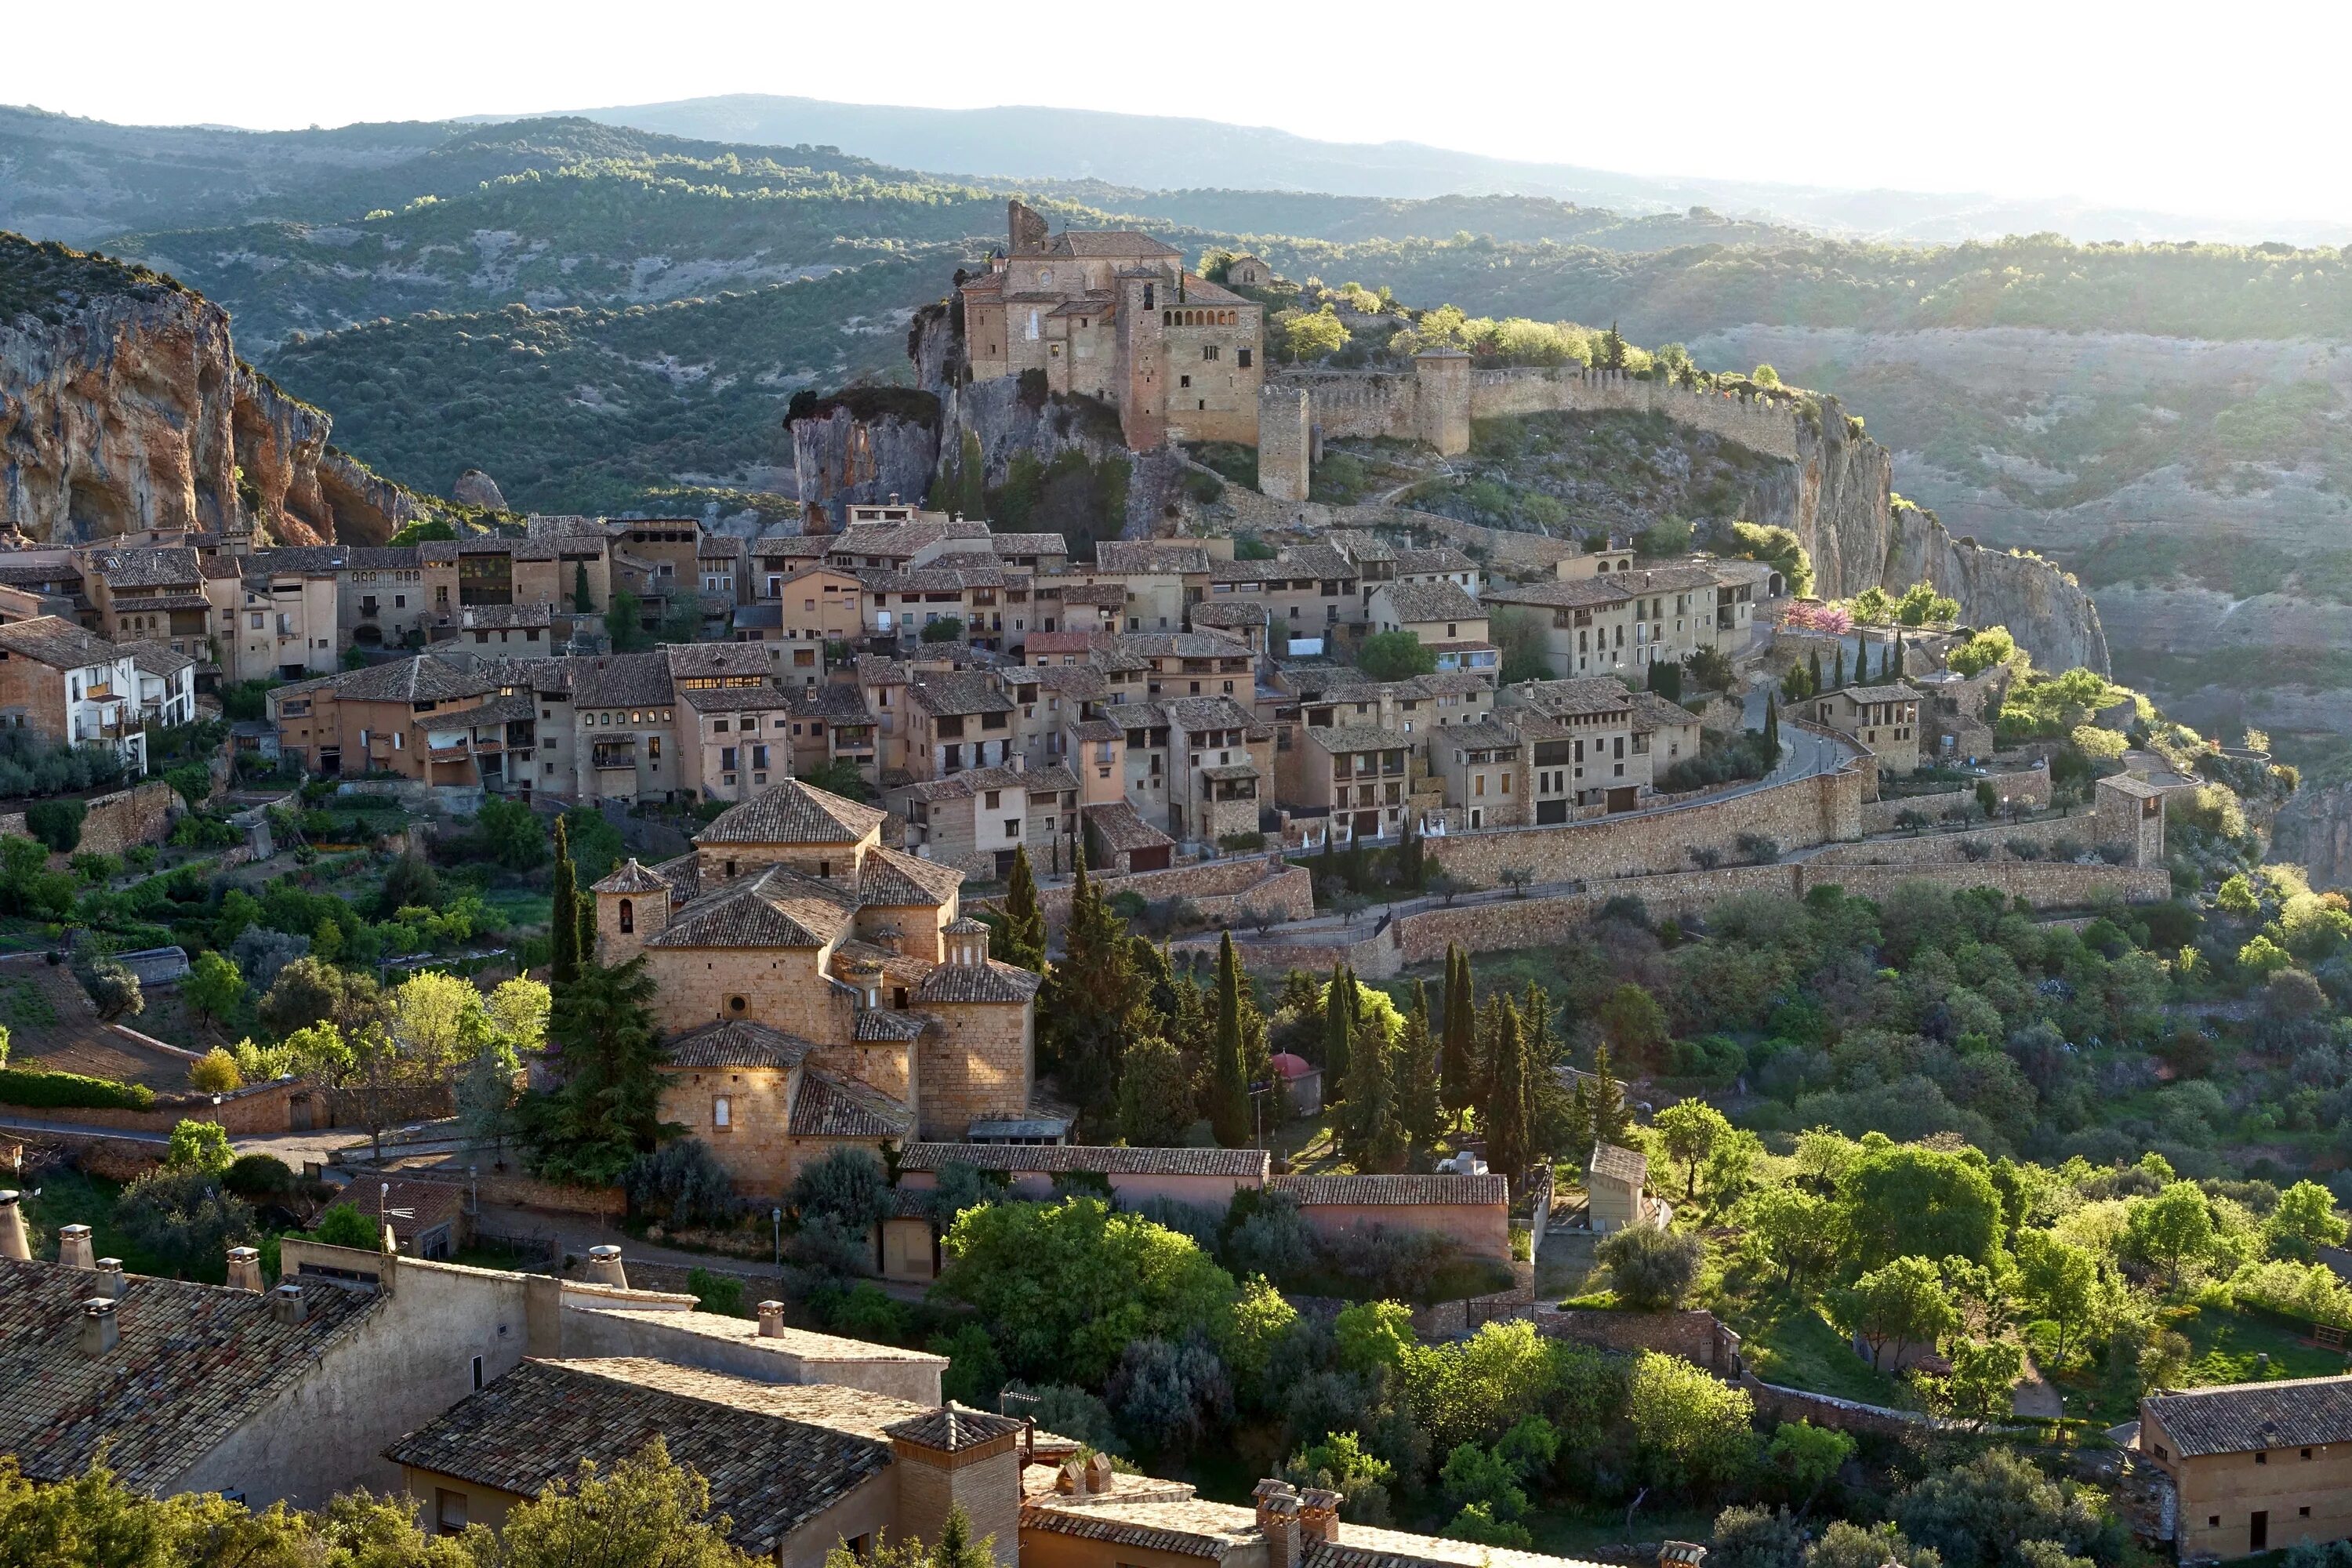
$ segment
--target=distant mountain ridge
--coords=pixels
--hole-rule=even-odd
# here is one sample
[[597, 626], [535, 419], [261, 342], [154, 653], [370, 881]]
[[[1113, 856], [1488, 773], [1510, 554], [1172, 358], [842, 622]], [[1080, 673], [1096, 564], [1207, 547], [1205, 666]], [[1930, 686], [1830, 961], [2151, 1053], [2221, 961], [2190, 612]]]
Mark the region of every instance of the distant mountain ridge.
[[1830, 188], [1687, 176], [1643, 176], [1568, 164], [1515, 161], [1414, 142], [1345, 143], [1208, 120], [1024, 106], [953, 110], [845, 103], [780, 95], [737, 94], [572, 111], [587, 118], [683, 136], [750, 142], [834, 144], [897, 165], [992, 179], [1088, 179], [1165, 192], [1206, 187], [1422, 199], [1457, 195], [1520, 195], [1605, 206], [1637, 215], [1706, 205], [1738, 216], [1853, 237], [1910, 242], [1952, 242], [2047, 231], [2085, 240], [2196, 238], [2239, 243], [2341, 244], [2352, 240], [2352, 222], [2221, 219], [2106, 205], [2074, 199]]

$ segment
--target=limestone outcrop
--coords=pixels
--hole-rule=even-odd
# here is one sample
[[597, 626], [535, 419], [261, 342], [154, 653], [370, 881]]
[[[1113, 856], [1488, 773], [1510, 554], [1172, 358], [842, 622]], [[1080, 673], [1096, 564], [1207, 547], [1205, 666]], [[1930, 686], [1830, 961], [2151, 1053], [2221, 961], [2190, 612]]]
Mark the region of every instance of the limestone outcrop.
[[150, 529], [250, 530], [257, 542], [377, 542], [421, 513], [414, 496], [329, 449], [330, 416], [289, 395], [236, 357], [225, 310], [168, 280], [122, 268], [120, 287], [62, 292], [0, 321], [0, 521], [35, 541], [58, 543], [97, 540]]

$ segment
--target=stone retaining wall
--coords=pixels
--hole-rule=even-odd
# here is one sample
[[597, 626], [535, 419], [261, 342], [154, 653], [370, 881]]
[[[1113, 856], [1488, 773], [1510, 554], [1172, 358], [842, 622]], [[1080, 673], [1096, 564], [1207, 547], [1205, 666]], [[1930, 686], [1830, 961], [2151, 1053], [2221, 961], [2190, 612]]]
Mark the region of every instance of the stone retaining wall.
[[1992, 845], [1996, 859], [2007, 858], [2006, 844], [2016, 838], [2044, 847], [2067, 839], [2087, 847], [2096, 842], [2101, 825], [2088, 813], [2073, 816], [2046, 817], [2011, 824], [1994, 824], [1961, 830], [1923, 829], [1919, 834], [1899, 833], [1853, 843], [1823, 846], [1807, 858], [1813, 866], [1953, 863], [1962, 858], [1958, 845], [1970, 842]]
[[[1211, 922], [1238, 924], [1250, 909], [1270, 910], [1282, 921], [1307, 919], [1314, 913], [1312, 872], [1282, 861], [1278, 856], [1251, 854], [1125, 876], [1098, 876], [1090, 879], [1106, 897], [1130, 890], [1153, 902], [1178, 898], [1191, 899]], [[1058, 930], [1066, 924], [1074, 883], [1066, 880], [1038, 887], [1039, 906], [1050, 928]], [[971, 909], [1001, 909], [1002, 896], [971, 900]]]
[[1535, 1304], [1532, 1268], [1528, 1267], [1529, 1280], [1508, 1290], [1439, 1303], [1412, 1313], [1412, 1322], [1416, 1335], [1428, 1341], [1465, 1337], [1487, 1322], [1510, 1320], [1527, 1316]]
[[[1917, 811], [1934, 822], [1945, 812], [1958, 806], [1973, 806], [1977, 801], [1974, 786], [1937, 793], [1881, 799], [1864, 805], [1862, 819], [1865, 835], [1896, 831], [1900, 826], [1897, 819], [1905, 811]], [[2046, 809], [2052, 802], [2050, 776], [2046, 769], [2025, 769], [1987, 775], [1999, 796], [2035, 810]]]
[[1540, 1334], [1624, 1353], [1645, 1350], [1673, 1354], [1726, 1376], [1734, 1375], [1738, 1369], [1740, 1337], [1705, 1309], [1653, 1312], [1539, 1308], [1528, 1314]]
[[1843, 1430], [1892, 1436], [1914, 1436], [1925, 1431], [1943, 1430], [1953, 1425], [1926, 1414], [1878, 1406], [1766, 1383], [1743, 1371], [1738, 1382], [1748, 1392], [1759, 1415], [1769, 1423], [1802, 1421]]
[[[149, 780], [126, 790], [88, 797], [80, 838], [75, 850], [119, 855], [139, 845], [163, 845], [173, 823], [185, 810], [175, 789], [159, 780]], [[30, 837], [24, 809], [0, 813], [0, 835]]]

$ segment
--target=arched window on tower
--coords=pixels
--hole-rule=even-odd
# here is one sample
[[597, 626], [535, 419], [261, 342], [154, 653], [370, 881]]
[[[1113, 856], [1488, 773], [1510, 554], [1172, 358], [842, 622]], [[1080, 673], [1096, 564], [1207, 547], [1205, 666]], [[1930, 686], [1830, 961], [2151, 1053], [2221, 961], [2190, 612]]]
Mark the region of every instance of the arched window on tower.
[[618, 929], [621, 933], [627, 934], [634, 932], [634, 904], [632, 900], [623, 898], [617, 905]]

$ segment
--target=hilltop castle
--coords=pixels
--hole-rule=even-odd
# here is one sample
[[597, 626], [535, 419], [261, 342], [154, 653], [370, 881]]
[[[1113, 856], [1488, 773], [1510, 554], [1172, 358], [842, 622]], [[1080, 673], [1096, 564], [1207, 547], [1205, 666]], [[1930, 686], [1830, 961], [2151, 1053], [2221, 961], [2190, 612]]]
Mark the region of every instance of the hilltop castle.
[[1172, 439], [1256, 443], [1262, 365], [1262, 307], [1183, 268], [1181, 251], [1135, 231], [1068, 231], [1050, 237], [1044, 217], [1015, 199], [1008, 203], [1008, 248], [960, 289], [972, 378], [985, 380], [1042, 370], [1050, 392], [1093, 395], [1118, 408], [1128, 446], [1139, 450]]

